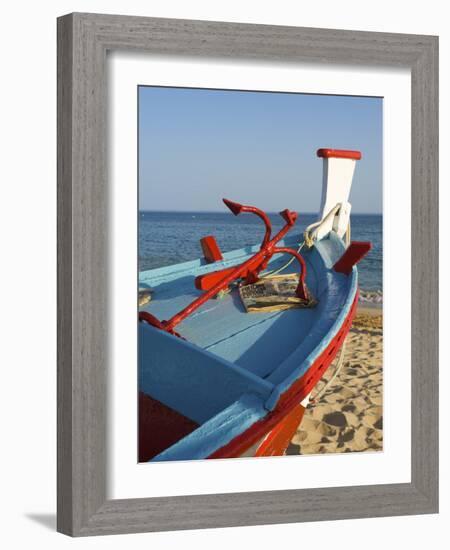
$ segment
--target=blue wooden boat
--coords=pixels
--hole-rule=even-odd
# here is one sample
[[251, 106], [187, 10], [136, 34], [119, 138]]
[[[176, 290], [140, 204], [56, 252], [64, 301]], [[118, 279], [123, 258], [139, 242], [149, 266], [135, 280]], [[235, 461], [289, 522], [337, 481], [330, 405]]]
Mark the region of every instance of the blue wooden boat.
[[[322, 149], [317, 154], [325, 161], [321, 211], [317, 223], [307, 229], [305, 243], [293, 226], [276, 245], [277, 250], [300, 250], [309, 298], [314, 296], [314, 306], [250, 313], [245, 309], [236, 286], [223, 296], [206, 300], [191, 311], [189, 306], [205, 294], [198, 281], [219, 282], [239, 266], [252, 265], [253, 258], [266, 257], [261, 276], [268, 272], [299, 273], [297, 262], [287, 262], [284, 255], [275, 253], [267, 257], [260, 250], [270, 245], [270, 234], [263, 244], [222, 254], [213, 247], [211, 256], [139, 273], [139, 287], [151, 289], [152, 300], [140, 308], [139, 337], [139, 461], [183, 460], [248, 456], [266, 456], [283, 454], [303, 415], [309, 395], [339, 351], [351, 326], [358, 299], [358, 278], [356, 264], [370, 247], [370, 243], [347, 242], [350, 210], [348, 199], [355, 163], [361, 157], [360, 152]], [[189, 311], [175, 327], [163, 322], [185, 310]], [[229, 201], [230, 209], [236, 214], [238, 205]], [[290, 223], [289, 210], [281, 214]]]

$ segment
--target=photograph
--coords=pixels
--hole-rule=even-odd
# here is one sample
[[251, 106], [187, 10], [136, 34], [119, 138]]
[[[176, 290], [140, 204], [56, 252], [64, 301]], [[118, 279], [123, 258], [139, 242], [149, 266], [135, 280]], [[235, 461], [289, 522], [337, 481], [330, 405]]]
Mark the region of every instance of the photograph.
[[140, 85], [138, 89], [138, 280], [136, 288], [138, 317], [138, 407], [137, 462], [149, 462], [373, 452], [383, 451], [383, 97], [264, 91], [169, 87]]

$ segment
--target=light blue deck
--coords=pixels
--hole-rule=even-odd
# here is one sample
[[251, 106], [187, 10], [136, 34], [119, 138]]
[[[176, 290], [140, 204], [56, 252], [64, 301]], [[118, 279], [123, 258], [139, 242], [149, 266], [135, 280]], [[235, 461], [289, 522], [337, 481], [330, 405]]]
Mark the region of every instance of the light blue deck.
[[[139, 376], [139, 384], [140, 390], [198, 423], [203, 423], [239, 399], [243, 394], [251, 392], [265, 401], [274, 388], [272, 384], [242, 368], [177, 337], [143, 323], [139, 323], [139, 334], [141, 365]], [[151, 362], [145, 359], [151, 357]]]
[[[355, 267], [350, 276], [335, 273], [331, 268], [344, 251], [344, 244], [333, 233], [309, 251], [302, 250], [308, 269], [307, 286], [319, 303], [314, 309], [295, 309], [273, 313], [245, 313], [236, 289], [223, 299], [210, 300], [175, 329], [186, 338], [187, 342], [147, 326], [140, 327], [140, 389], [201, 424], [213, 426], [217, 420], [222, 427], [216, 430], [198, 429], [163, 454], [171, 459], [182, 459], [188, 451], [183, 445], [195, 446], [196, 450], [222, 446], [232, 433], [243, 429], [242, 416], [232, 414], [229, 419], [227, 434], [222, 425], [223, 411], [232, 409], [244, 394], [257, 401], [266, 412], [274, 407], [280, 395], [297, 379], [303, 375], [339, 329], [351, 306], [356, 292], [357, 274]], [[169, 318], [192, 301], [200, 292], [195, 289], [194, 280], [197, 275], [241, 263], [260, 248], [256, 247], [224, 254], [224, 261], [207, 265], [198, 260], [140, 273], [140, 287], [148, 285], [154, 289], [152, 301], [143, 308], [162, 320]], [[286, 262], [286, 256], [277, 256], [269, 266], [270, 269]], [[285, 246], [296, 247], [295, 240], [285, 240]], [[297, 271], [298, 263], [292, 262], [292, 271]]]

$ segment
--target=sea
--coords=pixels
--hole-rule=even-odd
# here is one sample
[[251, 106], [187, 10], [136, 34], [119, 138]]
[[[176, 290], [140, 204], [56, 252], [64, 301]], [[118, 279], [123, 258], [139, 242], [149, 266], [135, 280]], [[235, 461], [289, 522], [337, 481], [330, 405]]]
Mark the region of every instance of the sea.
[[[264, 231], [262, 222], [255, 216], [250, 215], [234, 216], [227, 212], [170, 212], [140, 211], [139, 216], [139, 272], [195, 259], [203, 256], [199, 239], [207, 235], [214, 235], [222, 251], [226, 252], [261, 242]], [[382, 215], [351, 214], [351, 240], [371, 241], [372, 249], [358, 266], [361, 301], [382, 303]], [[290, 231], [298, 234], [301, 243], [304, 228], [317, 220], [317, 214], [300, 214], [295, 227]], [[269, 214], [275, 233], [284, 223], [279, 214]]]

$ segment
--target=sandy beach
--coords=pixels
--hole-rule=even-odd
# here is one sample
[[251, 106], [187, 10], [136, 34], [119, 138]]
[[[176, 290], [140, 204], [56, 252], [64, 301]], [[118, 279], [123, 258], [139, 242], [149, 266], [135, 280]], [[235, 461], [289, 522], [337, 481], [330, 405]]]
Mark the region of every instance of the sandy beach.
[[382, 384], [383, 376], [382, 353], [383, 349], [382, 328], [382, 308], [376, 305], [360, 304], [346, 343], [344, 362], [339, 373], [322, 394], [323, 385], [334, 375], [337, 360], [331, 365], [323, 379], [319, 382], [311, 398], [318, 396], [316, 402], [309, 404], [302, 422], [287, 449], [287, 455], [351, 452], [377, 451], [382, 450], [383, 437], [382, 430]]

